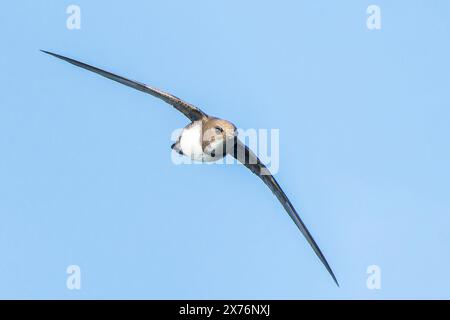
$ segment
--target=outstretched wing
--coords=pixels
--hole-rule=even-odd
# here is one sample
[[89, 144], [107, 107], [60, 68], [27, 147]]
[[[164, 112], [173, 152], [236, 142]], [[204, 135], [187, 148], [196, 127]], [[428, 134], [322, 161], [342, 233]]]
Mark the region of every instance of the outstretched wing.
[[41, 50], [43, 52], [68, 62], [76, 66], [83, 68], [120, 83], [135, 89], [152, 95], [170, 104], [192, 121], [195, 121], [208, 116], [198, 108], [193, 105], [186, 102], [175, 96], [139, 82], [128, 79], [123, 77], [100, 69], [92, 66], [67, 57], [47, 51]]
[[323, 254], [315, 241], [284, 192], [278, 183], [267, 168], [251, 150], [236, 137], [233, 151], [228, 152], [234, 157], [243, 164], [255, 174], [264, 181], [264, 182], [276, 196], [281, 204], [300, 230], [314, 251], [331, 275], [337, 286], [339, 286], [338, 282], [332, 270]]

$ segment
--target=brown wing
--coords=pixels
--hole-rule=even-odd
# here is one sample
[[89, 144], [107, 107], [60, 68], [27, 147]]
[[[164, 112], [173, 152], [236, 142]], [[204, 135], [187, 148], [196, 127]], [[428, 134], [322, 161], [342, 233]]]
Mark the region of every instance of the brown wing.
[[184, 101], [177, 97], [170, 94], [136, 81], [131, 80], [123, 77], [100, 69], [92, 66], [64, 56], [46, 51], [40, 50], [43, 52], [70, 63], [74, 65], [96, 73], [102, 76], [125, 85], [135, 89], [152, 95], [170, 104], [192, 121], [195, 121], [208, 116], [198, 108]]
[[286, 211], [302, 233], [314, 251], [331, 275], [337, 286], [339, 286], [338, 282], [332, 270], [323, 254], [310, 233], [301, 219], [293, 206], [280, 186], [267, 168], [251, 150], [244, 144], [240, 140], [236, 138], [234, 148], [230, 153], [234, 157], [265, 182], [265, 183], [275, 195]]

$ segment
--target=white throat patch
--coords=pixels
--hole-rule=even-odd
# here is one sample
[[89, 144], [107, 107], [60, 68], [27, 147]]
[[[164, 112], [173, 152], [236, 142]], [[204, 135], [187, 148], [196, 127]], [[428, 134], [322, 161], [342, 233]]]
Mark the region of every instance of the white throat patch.
[[186, 156], [194, 160], [199, 161], [203, 161], [202, 138], [202, 121], [200, 120], [194, 122], [183, 129], [180, 139], [180, 145], [182, 153]]

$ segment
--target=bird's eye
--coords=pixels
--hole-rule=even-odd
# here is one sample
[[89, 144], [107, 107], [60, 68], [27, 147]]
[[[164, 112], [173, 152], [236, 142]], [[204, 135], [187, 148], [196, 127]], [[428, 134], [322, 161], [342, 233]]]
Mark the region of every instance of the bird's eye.
[[219, 134], [223, 133], [223, 129], [220, 127], [215, 127], [215, 131], [218, 135]]

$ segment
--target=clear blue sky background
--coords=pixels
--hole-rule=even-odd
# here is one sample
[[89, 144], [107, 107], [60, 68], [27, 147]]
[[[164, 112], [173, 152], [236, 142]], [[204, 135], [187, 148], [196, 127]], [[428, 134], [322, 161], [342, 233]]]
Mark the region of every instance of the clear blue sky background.
[[[1, 57], [0, 61], [0, 298], [262, 298], [266, 299], [335, 298], [450, 298], [450, 89], [450, 3], [446, 1], [169, 1], [135, 1], [119, 4], [103, 1], [37, 1], [3, 2], [0, 12]], [[241, 166], [175, 165], [171, 162], [171, 131], [188, 123], [185, 118], [163, 102], [40, 53], [39, 48], [61, 53], [167, 90], [217, 116], [233, 120], [241, 128], [280, 128], [280, 170], [276, 176], [323, 250], [342, 285], [338, 289], [291, 220], [263, 183]], [[382, 30], [370, 32], [366, 27], [366, 7], [374, 2], [382, 8]], [[73, 3], [82, 7], [82, 30], [66, 29], [66, 7]], [[66, 267], [72, 264], [81, 266], [82, 286], [80, 291], [66, 289]], [[382, 290], [368, 290], [366, 267], [375, 264], [382, 268]]]

